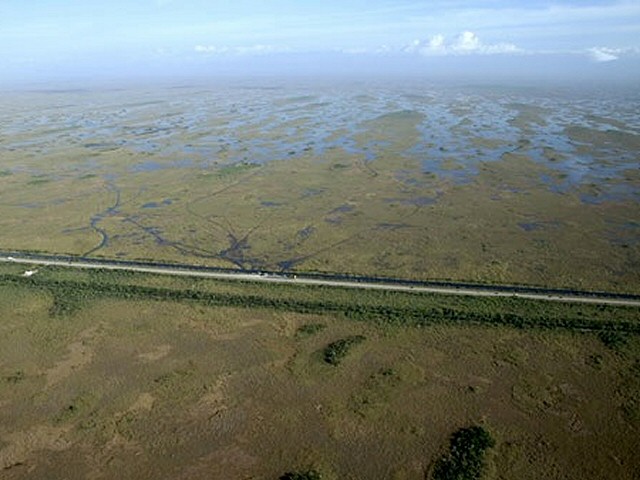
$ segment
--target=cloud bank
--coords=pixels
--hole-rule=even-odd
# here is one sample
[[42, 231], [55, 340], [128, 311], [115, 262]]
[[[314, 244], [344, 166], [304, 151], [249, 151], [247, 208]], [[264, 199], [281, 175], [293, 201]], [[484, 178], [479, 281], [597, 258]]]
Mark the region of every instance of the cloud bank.
[[289, 48], [280, 46], [272, 45], [256, 44], [258, 45], [244, 46], [226, 46], [204, 45], [197, 45], [194, 47], [194, 51], [200, 54], [215, 55], [262, 55], [276, 53], [284, 53], [292, 51]]
[[587, 50], [587, 53], [591, 60], [597, 63], [606, 63], [618, 60], [624, 56], [631, 56], [640, 54], [640, 49], [636, 48], [620, 48], [598, 47], [593, 47]]
[[619, 54], [621, 53], [619, 49], [614, 49], [603, 47], [595, 47], [588, 50], [590, 56], [593, 61], [600, 63], [604, 63], [614, 61], [619, 59]]
[[405, 46], [402, 50], [407, 53], [416, 53], [425, 56], [466, 55], [474, 54], [479, 55], [507, 54], [512, 53], [519, 53], [523, 51], [512, 43], [506, 43], [488, 44], [483, 42], [474, 32], [468, 31], [464, 31], [453, 39], [447, 39], [444, 35], [438, 34], [427, 40], [421, 40], [417, 39]]

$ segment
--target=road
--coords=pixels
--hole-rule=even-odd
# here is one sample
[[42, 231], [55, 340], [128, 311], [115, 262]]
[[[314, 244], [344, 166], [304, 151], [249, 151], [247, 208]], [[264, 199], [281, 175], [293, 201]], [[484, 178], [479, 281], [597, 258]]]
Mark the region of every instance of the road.
[[127, 264], [102, 260], [93, 262], [85, 259], [81, 260], [70, 259], [66, 260], [38, 257], [0, 256], [0, 262], [42, 266], [54, 266], [83, 269], [96, 269], [137, 272], [167, 275], [195, 277], [237, 281], [246, 281], [285, 284], [322, 286], [407, 292], [412, 292], [481, 297], [514, 297], [526, 299], [561, 302], [640, 307], [640, 300], [637, 296], [586, 292], [582, 294], [560, 294], [553, 290], [534, 292], [526, 291], [520, 292], [510, 286], [483, 285], [438, 286], [402, 284], [401, 282], [387, 283], [383, 281], [370, 282], [366, 281], [308, 278], [301, 274], [297, 275], [287, 274], [219, 271], [202, 269], [190, 270], [185, 267], [171, 267], [164, 265], [155, 266], [148, 264], [143, 265]]

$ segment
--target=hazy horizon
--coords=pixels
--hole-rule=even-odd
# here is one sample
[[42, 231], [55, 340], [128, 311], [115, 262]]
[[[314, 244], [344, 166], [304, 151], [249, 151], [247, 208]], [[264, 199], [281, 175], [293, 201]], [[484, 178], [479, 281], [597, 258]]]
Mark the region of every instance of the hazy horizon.
[[9, 0], [0, 3], [0, 58], [4, 59], [0, 87], [16, 88], [41, 84], [91, 83], [156, 80], [178, 81], [222, 77], [318, 77], [361, 78], [408, 77], [425, 79], [516, 84], [587, 82], [625, 84], [640, 83], [640, 3], [624, 1], [547, 1], [509, 2], [498, 0], [443, 2], [392, 1], [312, 2], [242, 0], [234, 2], [151, 0], [136, 2], [94, 0], [82, 3], [42, 0], [27, 3]]

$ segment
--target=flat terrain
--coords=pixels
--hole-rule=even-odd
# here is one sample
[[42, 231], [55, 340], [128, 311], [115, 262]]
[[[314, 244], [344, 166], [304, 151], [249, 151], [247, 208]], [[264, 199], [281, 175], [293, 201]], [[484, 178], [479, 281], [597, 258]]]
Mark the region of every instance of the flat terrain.
[[334, 278], [328, 275], [322, 278], [273, 273], [243, 271], [237, 272], [200, 268], [195, 269], [182, 265], [178, 265], [129, 262], [125, 264], [120, 262], [68, 257], [64, 260], [52, 256], [36, 255], [16, 257], [10, 256], [0, 258], [0, 262], [14, 264], [31, 266], [31, 270], [25, 271], [24, 275], [29, 276], [38, 272], [38, 267], [45, 266], [62, 267], [73, 269], [111, 270], [121, 272], [136, 272], [200, 278], [209, 278], [234, 281], [246, 281], [264, 283], [321, 286], [403, 292], [428, 293], [477, 297], [513, 297], [537, 300], [604, 305], [640, 306], [640, 297], [631, 295], [585, 292], [559, 291], [512, 286], [459, 284], [432, 285], [380, 279], [374, 282], [366, 278]]
[[225, 267], [273, 270], [338, 272], [417, 279], [437, 279], [524, 284], [640, 293], [640, 220], [638, 213], [640, 130], [639, 93], [485, 88], [444, 88], [421, 85], [291, 85], [268, 81], [263, 85], [63, 91], [1, 92], [0, 99], [0, 248], [128, 259], [149, 259]]
[[[423, 479], [447, 448], [450, 435], [464, 426], [483, 425], [497, 441], [487, 457], [486, 478], [503, 479], [590, 478], [633, 479], [638, 470], [637, 439], [640, 433], [640, 337], [628, 329], [640, 327], [637, 308], [555, 304], [512, 299], [477, 299], [369, 291], [355, 295], [352, 290], [251, 284], [120, 272], [74, 271], [46, 268], [31, 278], [23, 278], [20, 265], [3, 265], [0, 280], [0, 470], [3, 479], [110, 479], [114, 478], [275, 479], [285, 471], [315, 468], [329, 479]], [[587, 319], [602, 327], [590, 332], [562, 322], [521, 329], [476, 321], [456, 321], [447, 310], [492, 313], [530, 318]], [[334, 366], [325, 361], [329, 344], [350, 338], [360, 338]], [[418, 319], [393, 313], [410, 312], [409, 308], [439, 308], [441, 316]], [[244, 298], [244, 308], [223, 306], [237, 296]], [[269, 307], [249, 307], [258, 298], [273, 300]], [[324, 298], [316, 313], [307, 310]]]
[[[76, 256], [90, 269], [0, 261], [0, 479], [276, 479], [286, 472], [317, 470], [324, 480], [437, 480], [455, 432], [474, 432], [483, 438], [483, 479], [636, 479], [640, 468], [640, 312], [636, 302], [640, 289], [640, 92], [520, 89], [362, 83], [327, 86], [266, 80], [261, 84], [0, 92], [0, 251]], [[335, 281], [310, 282], [321, 274], [385, 278], [531, 286], [624, 294], [636, 303], [554, 301], [490, 294], [471, 289], [465, 294], [374, 284], [369, 289]], [[168, 266], [161, 272], [93, 267], [114, 267], [114, 259], [234, 269], [231, 277], [208, 278], [183, 275]], [[281, 276], [258, 276], [266, 270]]]

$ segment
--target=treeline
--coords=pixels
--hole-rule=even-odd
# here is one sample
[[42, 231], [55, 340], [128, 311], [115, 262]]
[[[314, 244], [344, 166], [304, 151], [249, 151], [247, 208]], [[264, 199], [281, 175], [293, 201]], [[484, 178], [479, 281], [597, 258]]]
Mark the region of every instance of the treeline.
[[437, 323], [486, 323], [509, 326], [521, 329], [530, 328], [559, 328], [575, 330], [612, 330], [624, 332], [640, 332], [640, 322], [628, 321], [596, 320], [588, 318], [563, 315], [556, 312], [549, 312], [545, 315], [533, 315], [527, 316], [515, 313], [495, 311], [474, 311], [444, 307], [420, 308], [376, 306], [356, 306], [347, 306], [344, 312], [346, 316], [355, 320], [375, 320], [385, 323], [400, 323], [418, 325], [427, 325]]
[[26, 278], [13, 275], [0, 275], [0, 284], [13, 284], [48, 290], [54, 298], [51, 314], [62, 315], [73, 313], [89, 300], [103, 297], [129, 300], [152, 299], [166, 301], [191, 301], [206, 305], [246, 308], [262, 308], [288, 311], [307, 314], [341, 314], [350, 319], [361, 321], [372, 321], [382, 324], [419, 326], [446, 323], [484, 323], [511, 326], [517, 328], [555, 328], [602, 331], [640, 332], [640, 323], [628, 320], [597, 320], [582, 316], [562, 315], [562, 309], [555, 309], [544, 314], [539, 313], [528, 315], [501, 311], [497, 308], [491, 309], [452, 308], [439, 306], [425, 306], [365, 304], [357, 304], [357, 293], [353, 292], [353, 301], [342, 300], [338, 301], [332, 300], [328, 291], [323, 299], [299, 299], [240, 293], [219, 293], [188, 289], [176, 289], [152, 286], [110, 283], [76, 281], [33, 277]]

